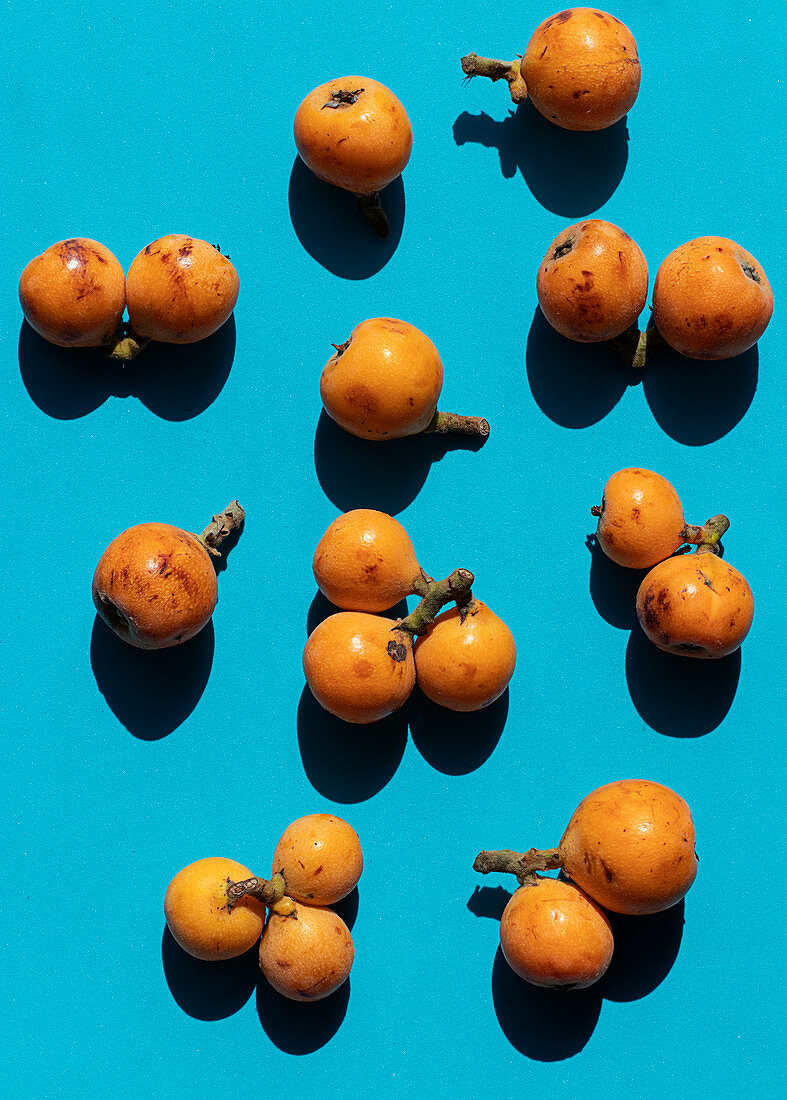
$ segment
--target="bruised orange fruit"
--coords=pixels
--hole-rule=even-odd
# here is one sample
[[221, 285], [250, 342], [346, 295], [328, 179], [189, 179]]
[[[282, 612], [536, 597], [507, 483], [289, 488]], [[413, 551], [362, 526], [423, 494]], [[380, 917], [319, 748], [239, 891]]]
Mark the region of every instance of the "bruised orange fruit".
[[229, 259], [207, 242], [186, 235], [172, 234], [160, 238], [145, 247], [137, 256], [130, 267], [126, 281], [126, 294], [130, 327], [142, 338], [169, 343], [186, 344], [201, 340], [213, 334], [227, 321], [235, 306], [239, 290], [239, 281], [236, 269]]
[[71, 238], [52, 245], [28, 263], [20, 277], [19, 296], [24, 315], [31, 327], [48, 342], [62, 347], [96, 347], [108, 344], [115, 333], [125, 308], [125, 276], [117, 258], [103, 245], [88, 238]]
[[716, 360], [737, 356], [752, 347], [765, 331], [773, 311], [773, 294], [763, 268], [752, 255], [729, 238], [709, 236], [691, 240], [673, 251], [662, 263], [657, 273], [653, 294], [653, 321], [660, 334], [669, 345], [687, 357], [704, 360]]
[[261, 936], [267, 907], [252, 897], [244, 897], [234, 904], [229, 903], [227, 891], [235, 883], [251, 877], [251, 872], [241, 864], [231, 859], [220, 857], [209, 857], [194, 862], [177, 873], [167, 888], [164, 905], [167, 926], [176, 942], [193, 957], [208, 961], [218, 961], [236, 957], [251, 948]]
[[276, 847], [273, 858], [273, 872], [283, 875], [287, 895], [295, 900], [316, 906], [332, 905], [348, 895], [356, 886], [363, 870], [363, 855], [358, 835], [347, 822], [332, 814], [318, 813], [304, 816], [291, 823], [285, 830]]
[[340, 987], [349, 975], [354, 959], [354, 944], [349, 930], [343, 920], [330, 909], [312, 907], [294, 901], [287, 916], [271, 911], [260, 945], [259, 958], [262, 974], [278, 992], [289, 999], [303, 1002], [323, 999]]

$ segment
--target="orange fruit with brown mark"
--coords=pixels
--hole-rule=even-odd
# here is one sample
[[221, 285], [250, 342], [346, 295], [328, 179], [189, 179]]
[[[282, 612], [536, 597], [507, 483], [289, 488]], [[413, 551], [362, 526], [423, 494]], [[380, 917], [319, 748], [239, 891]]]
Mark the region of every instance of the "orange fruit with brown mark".
[[668, 558], [686, 541], [684, 532], [685, 524], [682, 504], [675, 489], [667, 479], [652, 471], [640, 468], [627, 468], [614, 473], [605, 484], [601, 507], [594, 513], [600, 515], [596, 534], [599, 543], [607, 557], [621, 566], [637, 569], [648, 568]]
[[235, 307], [239, 290], [238, 273], [228, 257], [206, 242], [186, 235], [172, 234], [160, 238], [145, 247], [137, 256], [130, 267], [126, 281], [126, 293], [129, 323], [139, 337], [168, 343], [185, 344], [196, 342], [213, 334], [226, 322]]
[[192, 863], [177, 873], [167, 888], [164, 904], [166, 921], [171, 934], [178, 944], [193, 957], [207, 961], [218, 961], [233, 958], [250, 949], [261, 936], [265, 920], [266, 906], [246, 895], [232, 906], [228, 905], [227, 891], [230, 886], [251, 877], [251, 872], [239, 862], [223, 857], [208, 857]]
[[328, 600], [339, 608], [373, 613], [387, 610], [410, 594], [425, 594], [427, 578], [417, 561], [412, 543], [404, 527], [388, 514], [371, 509], [355, 509], [338, 517], [330, 524], [314, 552], [313, 571], [318, 587]]
[[210, 619], [217, 601], [218, 591], [216, 572], [209, 553], [196, 535], [165, 523], [150, 522], [131, 527], [116, 537], [105, 550], [97, 565], [93, 580], [93, 600], [100, 617], [121, 639], [140, 649], [166, 648], [187, 641], [199, 632]]
[[654, 567], [644, 578], [637, 594], [637, 614], [644, 633], [659, 648], [671, 654], [701, 658], [721, 658], [737, 650], [747, 636], [753, 620], [753, 595], [750, 587], [743, 575], [721, 558], [708, 551], [669, 559]]
[[583, 891], [608, 910], [624, 914], [644, 914], [660, 912], [679, 902], [694, 882], [697, 870], [694, 827], [689, 807], [681, 797], [666, 786], [647, 780], [623, 780], [604, 785], [585, 797], [574, 812], [559, 845], [560, 866]]
[[347, 896], [357, 885], [363, 869], [363, 854], [357, 833], [346, 821], [332, 814], [318, 813], [299, 818], [286, 828], [276, 847], [273, 858], [273, 874], [281, 873], [284, 878], [286, 895], [296, 900], [314, 906], [332, 905]]
[[559, 12], [542, 22], [533, 34], [521, 60], [520, 69], [530, 100], [542, 115], [562, 128], [577, 131], [592, 131], [610, 127], [628, 112], [636, 100], [640, 84], [641, 72], [636, 43], [630, 29], [617, 18], [599, 9], [578, 7]]
[[426, 429], [434, 417], [443, 382], [442, 362], [435, 346], [425, 334], [407, 322], [390, 318], [373, 318], [362, 322], [354, 328], [348, 340], [337, 348], [323, 370], [320, 383], [321, 399], [328, 415], [348, 432], [361, 438], [376, 440], [394, 439], [416, 434]]
[[330, 616], [317, 626], [308, 638], [303, 655], [304, 674], [315, 699], [325, 709], [348, 723], [365, 724], [377, 721], [389, 715], [402, 706], [409, 696], [415, 683], [415, 668], [412, 652], [412, 639], [409, 634], [396, 630], [395, 620], [360, 612], [343, 611]]
[[424, 694], [435, 703], [455, 711], [466, 712], [479, 710], [491, 704], [503, 694], [513, 675], [516, 663], [516, 647], [512, 633], [505, 623], [480, 600], [474, 599], [462, 608], [455, 606], [437, 616], [427, 633], [416, 640], [414, 652], [417, 683]]
[[319, 179], [359, 195], [370, 195], [380, 190], [399, 176], [407, 165], [411, 152], [413, 136], [410, 121], [402, 104], [387, 87], [366, 77], [350, 76], [323, 83], [308, 94], [297, 109], [294, 122], [295, 143], [301, 159]]
[[557, 879], [536, 877], [532, 882], [517, 889], [506, 906], [501, 919], [500, 936], [503, 953], [508, 963], [518, 976], [536, 986], [567, 989], [584, 988], [599, 980], [607, 970], [612, 958], [614, 944], [609, 920], [599, 906], [575, 885]]
[[31, 327], [48, 342], [63, 347], [98, 347], [109, 343], [123, 315], [126, 303], [124, 271], [116, 258], [103, 244], [87, 238], [71, 238], [52, 245], [28, 263], [20, 277], [19, 296], [24, 315]]
[[540, 265], [537, 277], [537, 295], [542, 312], [552, 327], [570, 339], [583, 342], [594, 342], [614, 339], [633, 326], [647, 302], [648, 270], [644, 255], [632, 238], [617, 226], [601, 219], [588, 219], [568, 227], [554, 239]]
[[343, 920], [333, 910], [308, 906], [294, 901], [291, 915], [281, 915], [271, 911], [260, 945], [259, 958], [262, 974], [278, 992], [289, 999], [303, 1002], [321, 1000], [336, 991], [348, 977], [354, 960], [354, 946], [351, 934]]
[[752, 255], [732, 240], [722, 237], [709, 236], [691, 240], [673, 251], [662, 263], [657, 273], [653, 293], [653, 321], [660, 334], [669, 345], [687, 357], [704, 360], [716, 360], [737, 356], [752, 347], [765, 331], [773, 311], [773, 294], [764, 270]]

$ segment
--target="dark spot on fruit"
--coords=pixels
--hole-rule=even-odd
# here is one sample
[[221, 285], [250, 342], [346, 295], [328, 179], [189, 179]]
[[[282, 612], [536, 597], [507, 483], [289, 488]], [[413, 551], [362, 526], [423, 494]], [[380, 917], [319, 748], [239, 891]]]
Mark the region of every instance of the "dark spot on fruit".
[[283, 969], [287, 969], [291, 968], [292, 964], [288, 961], [279, 959], [277, 959], [275, 964], [279, 967]]
[[362, 417], [371, 417], [377, 410], [377, 403], [371, 392], [363, 386], [356, 385], [347, 392], [346, 399], [349, 404], [356, 407], [359, 411]]
[[552, 254], [551, 259], [556, 260], [570, 253], [574, 247], [575, 242], [573, 237], [569, 237], [556, 245]]
[[353, 670], [355, 676], [360, 679], [365, 679], [370, 677], [373, 673], [373, 667], [370, 661], [364, 660], [359, 660], [354, 663]]
[[398, 663], [406, 661], [408, 654], [408, 647], [402, 642], [391, 640], [387, 646], [387, 651], [389, 656]]
[[573, 92], [573, 97], [574, 99], [578, 99], [582, 93], [578, 90]]
[[364, 572], [368, 575], [370, 575], [377, 571], [378, 563], [370, 563], [364, 566]]
[[631, 516], [632, 520], [637, 523], [641, 522], [640, 518], [641, 512], [640, 514], [640, 509], [636, 507], [632, 509]]
[[605, 862], [602, 858], [600, 861], [603, 872], [606, 879], [608, 883], [611, 883], [615, 877], [614, 873]]
[[542, 59], [545, 55], [547, 51], [548, 47], [549, 46], [545, 46], [543, 50], [539, 56], [539, 59]]
[[313, 873], [315, 876], [320, 874], [324, 868], [322, 864], [315, 869]]
[[743, 271], [746, 276], [759, 284], [762, 283], [758, 271], [749, 263], [744, 261], [741, 265]]
[[193, 245], [189, 243], [184, 245], [179, 248], [178, 255], [179, 257], [184, 258], [190, 256], [193, 250]]

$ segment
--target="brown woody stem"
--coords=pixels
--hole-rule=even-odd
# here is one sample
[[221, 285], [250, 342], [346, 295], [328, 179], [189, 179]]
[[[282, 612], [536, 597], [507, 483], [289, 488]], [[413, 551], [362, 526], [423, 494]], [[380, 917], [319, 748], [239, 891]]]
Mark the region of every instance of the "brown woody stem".
[[513, 873], [521, 885], [538, 871], [555, 869], [562, 867], [559, 848], [544, 850], [532, 848], [526, 852], [521, 853], [510, 850], [483, 851], [475, 858], [473, 869], [483, 874], [494, 873]]
[[468, 79], [477, 76], [483, 76], [495, 81], [502, 79], [506, 80], [508, 84], [512, 101], [516, 104], [523, 103], [527, 97], [527, 86], [521, 74], [521, 66], [519, 57], [512, 62], [508, 62], [482, 57], [474, 53], [470, 53], [461, 59], [462, 71]]
[[490, 429], [489, 422], [484, 418], [436, 411], [430, 423], [423, 429], [423, 433], [454, 434], [475, 435], [479, 436], [484, 440], [489, 437]]
[[273, 874], [270, 880], [253, 877], [230, 885], [227, 891], [227, 903], [229, 911], [244, 897], [252, 897], [269, 908], [274, 907], [285, 896], [285, 881], [282, 874]]
[[241, 527], [245, 519], [245, 512], [237, 501], [232, 501], [221, 513], [214, 515], [211, 522], [198, 537], [201, 542], [212, 556], [220, 556], [218, 548], [231, 532]]
[[460, 568], [453, 571], [450, 576], [439, 582], [432, 582], [429, 586], [426, 594], [416, 608], [404, 619], [398, 622], [394, 629], [412, 637], [426, 633], [437, 615], [444, 605], [453, 601], [462, 604], [471, 598], [471, 590], [475, 576], [468, 570]]
[[411, 589], [411, 594], [416, 595], [422, 598], [428, 594], [430, 586], [435, 583], [433, 578], [428, 575], [421, 567], [419, 572], [413, 579]]
[[368, 194], [361, 194], [357, 195], [359, 209], [381, 238], [388, 238], [390, 231], [390, 223], [381, 203], [379, 191]]
[[697, 554], [702, 552], [720, 554], [720, 540], [730, 526], [730, 520], [722, 514], [709, 519], [704, 526], [685, 525], [680, 534], [681, 539], [686, 543], [697, 544]]

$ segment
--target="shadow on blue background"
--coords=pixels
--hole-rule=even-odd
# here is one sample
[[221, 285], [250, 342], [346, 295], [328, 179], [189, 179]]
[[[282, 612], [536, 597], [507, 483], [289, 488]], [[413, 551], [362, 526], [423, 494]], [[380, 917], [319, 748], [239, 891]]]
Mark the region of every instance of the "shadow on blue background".
[[482, 112], [476, 116], [464, 111], [454, 122], [453, 134], [456, 144], [476, 143], [498, 150], [502, 175], [508, 180], [520, 172], [530, 190], [541, 206], [564, 217], [584, 217], [603, 206], [617, 188], [624, 174], [628, 158], [628, 132], [625, 117], [608, 129], [592, 132], [573, 132], [560, 128], [543, 117], [528, 101], [508, 113], [501, 122]]
[[358, 199], [351, 193], [321, 181], [296, 157], [291, 173], [289, 187], [289, 207], [292, 224], [301, 245], [320, 264], [333, 274], [349, 280], [360, 280], [370, 277], [383, 268], [395, 251], [401, 236], [405, 214], [404, 186], [400, 176], [381, 192], [381, 202], [390, 223], [389, 237], [382, 239], [358, 209]]
[[217, 332], [198, 343], [183, 345], [150, 343], [136, 359], [125, 365], [111, 361], [97, 349], [68, 349], [55, 346], [42, 339], [25, 321], [20, 330], [18, 353], [22, 380], [32, 400], [47, 416], [62, 420], [81, 418], [99, 407], [111, 396], [121, 398], [136, 397], [156, 415], [168, 421], [183, 421], [197, 416], [211, 405], [226, 383], [234, 358], [236, 338], [234, 315]]
[[256, 945], [237, 958], [216, 962], [211, 962], [195, 959], [179, 946], [165, 924], [161, 946], [162, 962], [166, 980], [173, 997], [181, 1009], [193, 1018], [205, 1021], [216, 1021], [233, 1015], [249, 1000], [259, 980], [258, 949]]
[[480, 767], [493, 753], [503, 732], [509, 709], [509, 689], [494, 703], [479, 711], [464, 713], [449, 710], [430, 701], [416, 685], [407, 705], [410, 731], [413, 742], [427, 763], [440, 772], [450, 775], [466, 775]]
[[277, 993], [265, 979], [260, 977], [257, 988], [257, 1009], [262, 1027], [272, 1042], [281, 1050], [294, 1055], [305, 1055], [313, 1052], [328, 1043], [340, 1027], [346, 1014], [350, 993], [351, 978], [347, 979], [333, 994], [321, 1000], [309, 1003], [292, 1001]]

